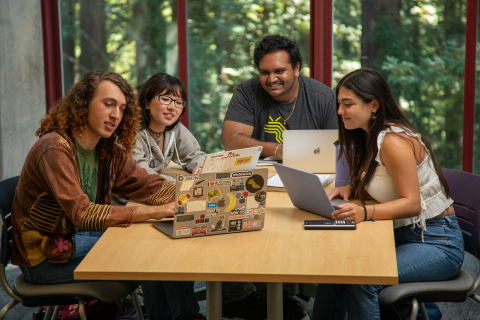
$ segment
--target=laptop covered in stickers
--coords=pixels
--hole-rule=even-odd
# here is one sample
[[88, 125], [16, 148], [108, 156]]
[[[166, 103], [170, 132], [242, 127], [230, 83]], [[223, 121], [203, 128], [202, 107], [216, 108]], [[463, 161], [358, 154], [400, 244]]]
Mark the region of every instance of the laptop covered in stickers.
[[165, 221], [156, 221], [152, 224], [161, 231], [173, 238], [186, 238], [261, 230], [264, 226], [266, 207], [268, 169], [258, 169], [229, 171], [209, 173], [179, 175], [176, 179], [175, 215], [173, 220]]
[[205, 159], [202, 170], [203, 173], [207, 173], [237, 170], [244, 170], [255, 169], [259, 158], [263, 148], [262, 146], [256, 146], [258, 147], [253, 147], [241, 149], [226, 151], [212, 154], [208, 154]]

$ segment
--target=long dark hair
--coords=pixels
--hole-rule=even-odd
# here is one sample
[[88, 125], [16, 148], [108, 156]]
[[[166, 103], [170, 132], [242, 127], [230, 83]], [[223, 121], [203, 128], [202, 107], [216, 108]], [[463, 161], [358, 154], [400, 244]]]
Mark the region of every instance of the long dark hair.
[[[177, 96], [179, 92], [181, 98], [185, 101], [187, 101], [187, 96], [185, 86], [181, 80], [166, 73], [158, 73], [151, 76], [142, 87], [138, 100], [141, 111], [141, 129], [148, 128], [151, 120], [149, 111], [146, 107], [146, 103], [152, 100], [156, 96], [161, 94], [168, 95], [173, 95]], [[186, 111], [186, 107], [185, 105], [179, 118], [171, 125], [166, 127], [165, 130], [168, 131], [172, 130], [178, 123], [181, 117]]]
[[[352, 180], [354, 187], [353, 196], [365, 203], [367, 196], [367, 192], [365, 188], [373, 178], [377, 165], [375, 159], [378, 152], [377, 139], [380, 132], [390, 127], [391, 124], [405, 128], [414, 133], [420, 134], [409, 121], [405, 115], [398, 106], [388, 85], [384, 78], [376, 71], [372, 69], [359, 69], [348, 74], [341, 79], [336, 88], [336, 94], [338, 98], [340, 88], [343, 87], [352, 90], [363, 102], [368, 104], [374, 100], [378, 102], [379, 107], [376, 113], [377, 118], [370, 120], [368, 133], [360, 128], [352, 130], [348, 130], [343, 126], [342, 117], [337, 114], [340, 148], [339, 159], [343, 154], [349, 166], [349, 174]], [[425, 136], [421, 135], [421, 140], [425, 145], [429, 152], [436, 172], [443, 187], [446, 197], [450, 196], [448, 184], [442, 173], [441, 168], [436, 159], [429, 140]], [[412, 142], [403, 136], [397, 134], [398, 136], [407, 140], [414, 146]], [[337, 99], [337, 112], [340, 105]], [[362, 179], [362, 172], [366, 173]]]

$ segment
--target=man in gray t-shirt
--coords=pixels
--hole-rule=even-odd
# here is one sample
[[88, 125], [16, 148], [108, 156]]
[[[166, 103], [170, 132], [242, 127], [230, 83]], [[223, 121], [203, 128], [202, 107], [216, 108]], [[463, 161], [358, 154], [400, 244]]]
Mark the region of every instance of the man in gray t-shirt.
[[254, 61], [259, 71], [259, 76], [240, 84], [235, 91], [227, 110], [223, 127], [222, 140], [225, 150], [229, 150], [263, 145], [262, 157], [275, 155], [283, 159], [283, 130], [289, 130], [337, 129], [337, 121], [335, 96], [332, 90], [323, 84], [313, 79], [299, 75], [302, 60], [298, 47], [294, 41], [282, 36], [275, 35], [266, 37], [257, 44], [254, 53]]

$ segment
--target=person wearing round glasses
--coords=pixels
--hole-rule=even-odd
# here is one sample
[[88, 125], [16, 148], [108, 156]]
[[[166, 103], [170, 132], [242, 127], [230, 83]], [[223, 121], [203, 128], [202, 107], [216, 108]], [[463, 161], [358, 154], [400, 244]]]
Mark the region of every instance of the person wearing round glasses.
[[136, 147], [132, 156], [139, 166], [151, 173], [160, 174], [171, 181], [175, 181], [172, 177], [161, 174], [172, 160], [194, 174], [200, 173], [206, 155], [201, 150], [197, 141], [187, 128], [178, 121], [185, 111], [187, 97], [185, 87], [179, 79], [165, 73], [159, 73], [150, 77], [143, 86], [139, 95], [139, 103], [141, 110], [141, 130], [137, 135]]

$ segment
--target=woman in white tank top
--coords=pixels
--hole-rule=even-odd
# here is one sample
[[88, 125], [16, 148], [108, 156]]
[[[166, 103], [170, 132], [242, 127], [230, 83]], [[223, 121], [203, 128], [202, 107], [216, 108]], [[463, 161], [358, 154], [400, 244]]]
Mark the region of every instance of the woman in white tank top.
[[[455, 215], [447, 183], [437, 162], [429, 141], [414, 128], [398, 106], [384, 78], [373, 69], [360, 69], [346, 75], [336, 87], [340, 151], [340, 156], [344, 155], [349, 165], [352, 184], [334, 189], [329, 198], [339, 197], [348, 200], [351, 196], [362, 201], [362, 206], [351, 203], [341, 205], [332, 215], [335, 220], [353, 220], [357, 223], [370, 223], [374, 220], [393, 220], [399, 278], [399, 283], [422, 281], [437, 281], [450, 279], [458, 273], [463, 263], [464, 249], [462, 234]], [[346, 312], [349, 319], [380, 319], [380, 311], [378, 303], [378, 293], [385, 285], [349, 285], [319, 284], [312, 319], [344, 319]], [[411, 312], [403, 306], [396, 306], [394, 313]], [[381, 204], [366, 205], [366, 201], [369, 196]]]

